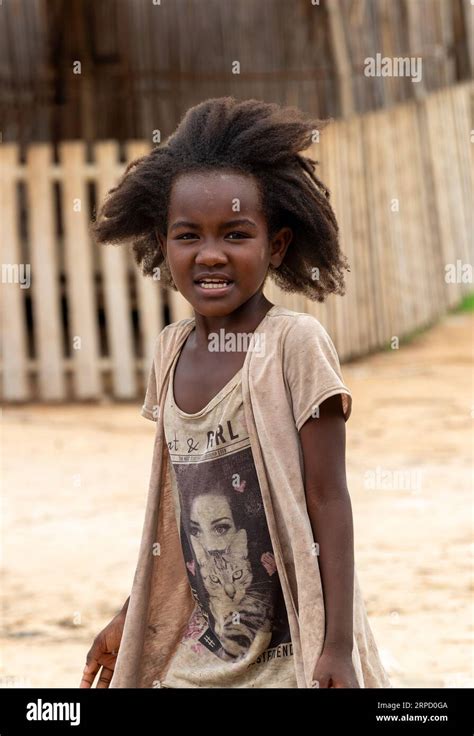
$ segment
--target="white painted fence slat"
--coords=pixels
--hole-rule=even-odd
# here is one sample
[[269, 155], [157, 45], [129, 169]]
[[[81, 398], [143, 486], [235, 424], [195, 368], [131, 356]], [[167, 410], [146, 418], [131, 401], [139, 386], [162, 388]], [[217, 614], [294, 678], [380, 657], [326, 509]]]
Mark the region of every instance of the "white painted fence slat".
[[[128, 269], [127, 254], [123, 247], [101, 245], [100, 249], [109, 351], [112, 361], [113, 394], [118, 398], [124, 399], [136, 396], [137, 391], [134, 358], [134, 350], [131, 317], [131, 307], [128, 290]], [[116, 184], [116, 170], [118, 162], [118, 144], [112, 140], [96, 144], [94, 157], [98, 165], [97, 188], [96, 193], [98, 201], [102, 202], [109, 189]]]
[[[0, 147], [0, 215], [2, 280], [0, 292], [1, 300], [2, 389], [4, 400], [15, 401], [27, 400], [32, 396], [28, 379], [26, 327], [24, 305], [24, 290], [15, 278], [15, 272], [21, 277], [20, 269], [28, 264], [22, 264], [19, 237], [17, 229], [17, 208], [16, 185], [14, 171], [17, 163], [18, 149], [15, 144], [5, 144]], [[27, 276], [26, 269], [23, 274]]]
[[27, 199], [28, 203], [30, 256], [32, 263], [32, 295], [34, 314], [34, 324], [36, 351], [38, 359], [38, 371], [39, 393], [44, 400], [58, 400], [66, 398], [66, 391], [63, 358], [63, 344], [62, 327], [60, 318], [61, 312], [58, 273], [57, 245], [55, 235], [53, 203], [53, 185], [50, 179], [49, 172], [53, 149], [47, 144], [36, 144], [29, 148], [27, 158]]
[[373, 296], [371, 286], [369, 253], [367, 245], [369, 238], [369, 225], [365, 191], [365, 165], [361, 127], [361, 119], [355, 115], [347, 121], [348, 143], [348, 149], [351, 153], [350, 157], [348, 201], [343, 204], [350, 212], [350, 239], [352, 243], [352, 252], [347, 254], [350, 258], [350, 273], [346, 278], [352, 280], [356, 298], [351, 319], [352, 326], [351, 333], [351, 355], [359, 355], [368, 352], [374, 343], [374, 319], [372, 309]]
[[383, 265], [383, 250], [387, 247], [385, 223], [388, 216], [389, 200], [387, 189], [387, 184], [385, 180], [383, 150], [384, 142], [381, 127], [383, 119], [376, 113], [368, 113], [363, 129], [363, 135], [365, 142], [366, 168], [365, 173], [367, 192], [366, 206], [369, 217], [370, 234], [367, 245], [370, 252], [371, 275], [369, 287], [372, 291], [374, 308], [373, 317], [377, 345], [383, 345], [390, 337], [391, 330], [390, 317], [387, 308], [388, 295], [384, 293], [382, 273]]
[[[451, 164], [449, 160], [444, 138], [451, 133], [445, 129], [443, 107], [447, 102], [445, 97], [440, 98], [438, 92], [427, 98], [425, 102], [427, 111], [428, 127], [428, 132], [430, 143], [437, 211], [440, 234], [441, 253], [440, 266], [440, 279], [444, 278], [446, 266], [455, 263], [455, 253], [459, 252], [459, 243], [453, 242], [452, 219], [449, 186], [446, 185], [450, 177]], [[457, 282], [446, 284], [446, 304], [450, 307], [454, 307], [461, 295], [460, 286]]]
[[73, 379], [75, 398], [85, 399], [98, 398], [101, 394], [101, 386], [99, 370], [99, 349], [96, 300], [93, 276], [91, 242], [88, 225], [90, 215], [86, 187], [82, 169], [85, 158], [85, 147], [83, 143], [74, 141], [60, 144], [60, 158], [63, 171], [62, 190], [62, 206], [65, 236], [65, 247], [68, 301], [70, 313], [70, 344], [74, 368]]

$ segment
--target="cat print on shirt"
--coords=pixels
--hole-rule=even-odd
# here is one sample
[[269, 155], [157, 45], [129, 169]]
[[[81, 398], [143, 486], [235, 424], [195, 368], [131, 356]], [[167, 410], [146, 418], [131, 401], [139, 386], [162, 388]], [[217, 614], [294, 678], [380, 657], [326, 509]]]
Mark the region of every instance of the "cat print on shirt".
[[215, 621], [215, 632], [221, 642], [225, 658], [234, 659], [244, 656], [254, 642], [259, 645], [260, 651], [270, 643], [273, 618], [273, 607], [268, 588], [253, 582], [253, 576], [248, 554], [246, 529], [240, 529], [231, 536], [226, 547], [222, 549], [212, 550], [206, 549], [196, 536], [192, 536], [192, 543], [204, 585], [209, 596], [209, 606]]

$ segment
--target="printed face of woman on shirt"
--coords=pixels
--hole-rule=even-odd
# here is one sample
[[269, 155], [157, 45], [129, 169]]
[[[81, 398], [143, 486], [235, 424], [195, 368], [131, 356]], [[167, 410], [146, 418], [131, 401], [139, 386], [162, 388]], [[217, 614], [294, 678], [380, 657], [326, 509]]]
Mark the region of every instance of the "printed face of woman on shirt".
[[237, 531], [229, 502], [225, 496], [213, 494], [203, 494], [196, 497], [191, 505], [190, 524], [191, 542], [199, 541], [203, 548], [209, 551], [217, 550], [221, 551], [226, 549]]

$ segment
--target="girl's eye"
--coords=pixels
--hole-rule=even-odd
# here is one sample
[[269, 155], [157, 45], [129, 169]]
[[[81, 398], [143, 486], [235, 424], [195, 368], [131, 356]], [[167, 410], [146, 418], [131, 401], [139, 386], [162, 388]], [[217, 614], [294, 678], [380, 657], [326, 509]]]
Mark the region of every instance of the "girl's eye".
[[[246, 234], [241, 232], [232, 232], [225, 236], [231, 240], [238, 239], [246, 239], [250, 237]], [[193, 233], [184, 233], [184, 234], [176, 236], [176, 240], [193, 240], [198, 238], [199, 236]]]
[[237, 237], [237, 239], [245, 239], [249, 237], [247, 234], [239, 232], [231, 232], [233, 233], [228, 233], [230, 234], [226, 237], [231, 237], [232, 235], [236, 235]]
[[195, 239], [197, 236], [192, 233], [186, 233], [184, 234], [179, 236], [178, 235], [176, 239], [180, 240], [185, 239]]

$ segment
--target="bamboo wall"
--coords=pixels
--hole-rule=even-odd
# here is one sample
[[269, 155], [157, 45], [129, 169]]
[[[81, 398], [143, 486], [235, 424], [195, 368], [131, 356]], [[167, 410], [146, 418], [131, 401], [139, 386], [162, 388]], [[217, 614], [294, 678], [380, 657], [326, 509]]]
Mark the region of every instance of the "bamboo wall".
[[[160, 0], [79, 0], [5, 0], [0, 9], [0, 127], [5, 141], [25, 144], [77, 139], [82, 141], [152, 139], [152, 131], [159, 129], [164, 137], [170, 134], [188, 108], [209, 97], [233, 95], [240, 99], [254, 97], [281, 104], [296, 105], [306, 112], [319, 117], [340, 117], [386, 107], [473, 77], [473, 10], [469, 0], [321, 0], [313, 5], [311, 0]], [[392, 57], [420, 57], [424, 63], [422, 80], [414, 84], [409, 77], [365, 77], [364, 60], [379, 53]], [[241, 64], [237, 75], [231, 66], [236, 60]], [[73, 66], [81, 63], [80, 74]]]

